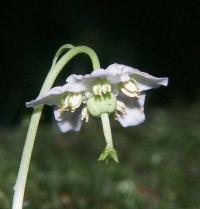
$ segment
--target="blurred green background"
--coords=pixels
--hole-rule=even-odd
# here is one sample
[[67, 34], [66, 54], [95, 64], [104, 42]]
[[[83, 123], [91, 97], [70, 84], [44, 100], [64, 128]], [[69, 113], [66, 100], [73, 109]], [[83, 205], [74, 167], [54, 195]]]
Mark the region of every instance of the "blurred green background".
[[[168, 87], [154, 90], [148, 92], [145, 106], [146, 122], [140, 126], [124, 129], [115, 120], [111, 121], [114, 143], [119, 155], [120, 164], [111, 163], [107, 165], [97, 162], [97, 158], [104, 148], [105, 144], [100, 120], [92, 119], [89, 123], [84, 125], [79, 133], [72, 132], [65, 134], [60, 133], [53, 119], [52, 111], [50, 107], [45, 108], [40, 125], [33, 154], [25, 196], [24, 207], [28, 209], [84, 209], [88, 208], [103, 209], [200, 209], [200, 156], [199, 151], [200, 145], [199, 70], [200, 65], [199, 52], [200, 37], [199, 32], [200, 21], [198, 5], [187, 5], [172, 3], [153, 4], [144, 6], [134, 1], [119, 2], [115, 1], [90, 3], [79, 1], [74, 2], [62, 1], [13, 1], [6, 4], [2, 13], [1, 49], [3, 54], [0, 64], [1, 74], [0, 90], [1, 98], [0, 106], [1, 110], [0, 125], [0, 209], [6, 209], [11, 208], [12, 195], [27, 129], [32, 110], [25, 108], [24, 103], [36, 97], [47, 74], [56, 51], [62, 44], [69, 43], [76, 45], [87, 45], [94, 49], [98, 55], [103, 68], [113, 63], [120, 63], [137, 68], [156, 76], [168, 76], [170, 80]], [[89, 73], [92, 69], [88, 57], [84, 55], [79, 55], [67, 65], [56, 81], [55, 85], [62, 85], [68, 75], [72, 73]]]

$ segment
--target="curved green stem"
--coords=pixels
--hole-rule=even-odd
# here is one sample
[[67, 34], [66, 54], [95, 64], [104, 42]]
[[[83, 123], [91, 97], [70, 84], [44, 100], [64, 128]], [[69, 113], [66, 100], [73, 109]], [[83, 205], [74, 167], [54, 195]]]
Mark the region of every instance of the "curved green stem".
[[[29, 166], [34, 143], [37, 130], [41, 116], [43, 108], [43, 104], [37, 108], [34, 109], [31, 119], [26, 139], [20, 164], [19, 170], [15, 186], [14, 187], [14, 193], [12, 209], [22, 209], [24, 193]], [[83, 46], [75, 47], [71, 45], [64, 45], [64, 46], [60, 48], [55, 57], [51, 68], [47, 76], [41, 89], [40, 94], [45, 92], [51, 88], [56, 78], [68, 61], [69, 61], [75, 56], [78, 54], [83, 53], [87, 54], [90, 58], [92, 62], [93, 68], [93, 69], [97, 69], [101, 67], [100, 66], [98, 58], [96, 54], [91, 48]], [[63, 51], [63, 50], [67, 48], [70, 49], [66, 54], [62, 56], [58, 62], [56, 63], [58, 57]]]

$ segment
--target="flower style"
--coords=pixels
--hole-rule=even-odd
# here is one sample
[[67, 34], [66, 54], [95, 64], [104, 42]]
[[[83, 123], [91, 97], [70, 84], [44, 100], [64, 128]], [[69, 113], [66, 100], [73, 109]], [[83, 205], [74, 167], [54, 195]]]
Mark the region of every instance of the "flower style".
[[[38, 96], [36, 99], [26, 103], [26, 107], [35, 107], [41, 104], [51, 105], [55, 106], [54, 112], [55, 118], [58, 123], [58, 125], [62, 132], [66, 132], [72, 130], [79, 131], [82, 125], [82, 121], [88, 122], [90, 115], [97, 117], [101, 117], [104, 113], [109, 114], [114, 113], [115, 119], [119, 121], [123, 127], [134, 126], [145, 121], [144, 108], [145, 96], [144, 91], [153, 88], [159, 87], [160, 85], [167, 86], [168, 82], [168, 78], [164, 77], [160, 78], [154, 77], [131, 67], [119, 64], [113, 64], [104, 69], [100, 69], [94, 70], [91, 74], [81, 75], [72, 74], [67, 79], [65, 85], [52, 88], [44, 94]], [[106, 147], [103, 153], [100, 155], [99, 160], [104, 160], [110, 156], [116, 161], [118, 161], [116, 153], [112, 145]]]

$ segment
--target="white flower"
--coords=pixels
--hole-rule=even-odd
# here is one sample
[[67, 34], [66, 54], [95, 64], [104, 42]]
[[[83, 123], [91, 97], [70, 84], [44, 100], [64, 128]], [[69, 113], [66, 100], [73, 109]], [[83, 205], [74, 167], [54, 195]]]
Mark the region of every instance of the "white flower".
[[159, 87], [160, 85], [167, 86], [168, 82], [168, 78], [165, 77], [161, 78], [154, 77], [148, 74], [127, 66], [118, 64], [111, 64], [106, 70], [102, 69], [94, 70], [91, 74], [81, 75], [72, 74], [67, 79], [65, 85], [53, 88], [48, 91], [44, 95], [39, 95], [36, 99], [26, 103], [26, 107], [34, 107], [41, 104], [51, 105], [55, 106], [54, 113], [55, 117], [62, 132], [66, 132], [72, 130], [79, 131], [83, 120], [88, 123], [89, 115], [99, 116], [103, 113], [115, 113], [115, 119], [119, 121], [123, 127], [134, 126], [140, 124], [145, 120], [144, 109], [145, 96], [144, 91], [153, 88]]
[[81, 119], [80, 110], [76, 111], [76, 109], [80, 107], [82, 103], [83, 97], [82, 99], [82, 94], [70, 92], [70, 87], [67, 83], [65, 85], [52, 88], [44, 94], [38, 96], [36, 99], [29, 102], [26, 102], [26, 106], [29, 107], [35, 107], [42, 104], [50, 105], [55, 107], [54, 110], [54, 115], [59, 127], [62, 132], [66, 132], [71, 130], [75, 131], [79, 131], [81, 127], [82, 124]]
[[[111, 92], [111, 86], [104, 80], [105, 76], [109, 75], [109, 73], [102, 69], [94, 70], [91, 74], [81, 75], [74, 75], [69, 77], [70, 82], [67, 81], [66, 85], [55, 87], [43, 94], [38, 96], [36, 99], [26, 103], [26, 107], [35, 107], [39, 105], [44, 104], [54, 106], [54, 115], [59, 127], [62, 132], [67, 132], [72, 130], [75, 131], [79, 131], [82, 125], [82, 121], [88, 122], [89, 118], [88, 108], [86, 106], [87, 101], [91, 98], [93, 94], [97, 96], [99, 95], [104, 96]], [[74, 82], [73, 77], [75, 77], [78, 81], [80, 80], [82, 82]], [[82, 111], [81, 109], [82, 106]]]

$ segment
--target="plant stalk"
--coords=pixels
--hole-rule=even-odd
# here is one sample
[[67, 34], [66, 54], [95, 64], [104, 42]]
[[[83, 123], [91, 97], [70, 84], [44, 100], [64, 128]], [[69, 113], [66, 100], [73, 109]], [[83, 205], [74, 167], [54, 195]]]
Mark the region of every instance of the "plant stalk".
[[[20, 164], [17, 178], [16, 183], [14, 187], [14, 195], [13, 200], [12, 209], [22, 209], [23, 205], [23, 201], [26, 182], [33, 148], [38, 127], [42, 112], [44, 105], [40, 105], [40, 106], [34, 109], [31, 119], [24, 147]], [[40, 94], [41, 94], [49, 90], [52, 86], [54, 82], [58, 75], [66, 64], [75, 56], [78, 54], [83, 53], [87, 54], [90, 58], [92, 62], [93, 68], [94, 70], [100, 68], [100, 65], [99, 60], [96, 54], [91, 48], [84, 46], [73, 47], [72, 45], [64, 45], [64, 46], [60, 48], [55, 57], [51, 68], [45, 80], [41, 89]], [[58, 58], [65, 49], [71, 49], [65, 54], [57, 61]]]

